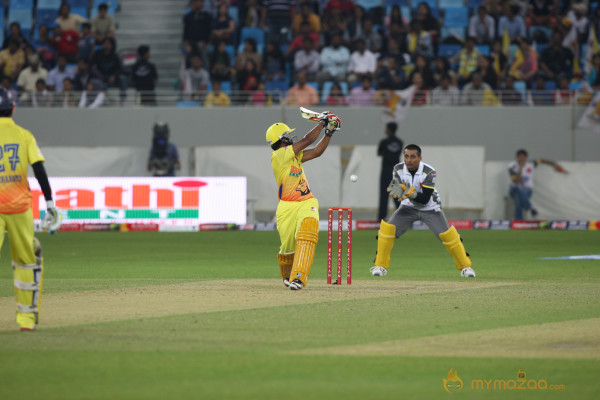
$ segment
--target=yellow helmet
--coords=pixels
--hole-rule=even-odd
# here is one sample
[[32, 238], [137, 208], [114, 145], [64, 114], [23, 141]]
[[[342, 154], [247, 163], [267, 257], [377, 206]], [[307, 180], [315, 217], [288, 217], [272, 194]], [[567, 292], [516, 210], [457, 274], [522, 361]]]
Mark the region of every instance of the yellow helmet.
[[274, 124], [270, 126], [266, 132], [266, 140], [269, 146], [281, 139], [286, 137], [291, 140], [292, 139], [288, 134], [296, 129], [291, 129], [285, 124], [280, 122]]

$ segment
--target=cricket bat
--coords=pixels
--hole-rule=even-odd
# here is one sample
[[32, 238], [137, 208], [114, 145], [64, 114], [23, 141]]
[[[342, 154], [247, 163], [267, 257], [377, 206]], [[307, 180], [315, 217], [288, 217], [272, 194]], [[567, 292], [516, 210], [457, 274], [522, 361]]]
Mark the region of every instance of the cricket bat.
[[321, 119], [325, 118], [323, 113], [316, 112], [303, 107], [300, 107], [301, 114], [302, 118], [306, 119], [313, 122], [318, 123]]

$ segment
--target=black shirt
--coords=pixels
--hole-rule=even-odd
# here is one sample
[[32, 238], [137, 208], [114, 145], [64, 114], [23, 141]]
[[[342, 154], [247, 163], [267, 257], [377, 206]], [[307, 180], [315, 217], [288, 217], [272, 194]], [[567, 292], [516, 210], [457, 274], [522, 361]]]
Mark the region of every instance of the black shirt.
[[207, 12], [202, 11], [200, 12], [195, 12], [191, 11], [183, 17], [184, 27], [183, 41], [188, 41], [193, 43], [202, 42], [208, 43], [210, 39], [212, 27], [212, 16]]
[[403, 141], [394, 135], [392, 135], [380, 141], [378, 149], [378, 153], [382, 158], [382, 173], [391, 174], [393, 169], [395, 165], [399, 163], [403, 147]]
[[158, 77], [155, 65], [144, 59], [137, 61], [134, 65], [132, 69], [132, 76], [135, 88], [141, 91], [150, 91], [154, 90], [155, 86], [155, 81]]

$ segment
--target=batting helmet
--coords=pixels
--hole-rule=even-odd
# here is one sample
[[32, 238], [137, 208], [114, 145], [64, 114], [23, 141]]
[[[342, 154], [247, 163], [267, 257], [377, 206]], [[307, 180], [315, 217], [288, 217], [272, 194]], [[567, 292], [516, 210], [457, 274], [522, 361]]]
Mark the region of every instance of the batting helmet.
[[0, 110], [12, 110], [16, 103], [13, 95], [11, 91], [7, 90], [4, 88], [0, 88]]
[[289, 139], [291, 144], [292, 138], [288, 134], [296, 129], [290, 129], [286, 124], [282, 123], [276, 123], [271, 125], [266, 132], [266, 140], [269, 146], [281, 139]]

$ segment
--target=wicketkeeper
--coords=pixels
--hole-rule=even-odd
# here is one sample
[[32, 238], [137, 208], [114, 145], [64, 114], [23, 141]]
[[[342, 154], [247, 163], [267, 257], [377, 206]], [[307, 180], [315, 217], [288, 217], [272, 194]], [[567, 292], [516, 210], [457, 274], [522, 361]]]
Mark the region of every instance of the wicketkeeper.
[[[266, 141], [273, 150], [271, 157], [271, 162], [274, 175], [277, 182], [279, 203], [276, 211], [277, 229], [279, 233], [281, 242], [278, 258], [281, 275], [285, 286], [293, 290], [299, 290], [306, 286], [318, 240], [319, 222], [318, 202], [310, 189], [303, 167], [303, 163], [321, 156], [329, 144], [333, 133], [340, 128], [341, 123], [338, 117], [333, 113], [325, 112], [319, 115], [319, 123], [300, 140], [294, 143], [295, 136], [290, 135], [295, 130], [282, 123], [276, 123], [270, 126], [266, 133]], [[310, 145], [317, 140], [323, 128], [326, 128], [325, 135], [313, 149], [304, 150]]]
[[[22, 331], [34, 331], [39, 319], [43, 272], [43, 260], [39, 243], [34, 237], [32, 209], [31, 205], [32, 199], [27, 179], [28, 167], [30, 163], [46, 200], [47, 206], [44, 222], [50, 233], [57, 230], [61, 222], [53, 203], [49, 181], [43, 164], [45, 160], [32, 134], [14, 123], [12, 118], [16, 105], [15, 101], [10, 91], [0, 87], [0, 249], [7, 230], [10, 243], [14, 281], [14, 288], [17, 305], [16, 310], [16, 320]], [[34, 239], [37, 248], [34, 252]]]
[[460, 236], [454, 226], [450, 227], [442, 210], [439, 196], [435, 189], [436, 171], [432, 166], [422, 162], [421, 148], [414, 144], [404, 147], [404, 162], [398, 164], [394, 167], [393, 178], [388, 188], [389, 195], [401, 200], [401, 204], [387, 223], [382, 219], [378, 236], [378, 247], [374, 266], [369, 269], [373, 276], [385, 276], [390, 265], [390, 256], [394, 241], [406, 232], [416, 220], [423, 221], [428, 227], [441, 241], [453, 258], [456, 266], [462, 277], [475, 277], [475, 271], [471, 268], [472, 262], [463, 245]]

